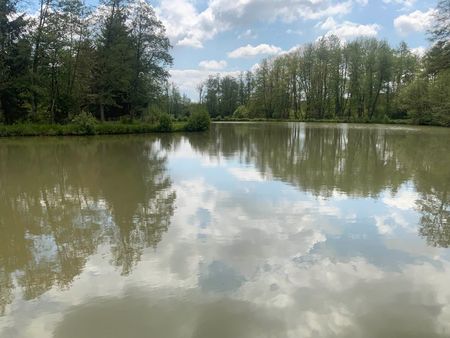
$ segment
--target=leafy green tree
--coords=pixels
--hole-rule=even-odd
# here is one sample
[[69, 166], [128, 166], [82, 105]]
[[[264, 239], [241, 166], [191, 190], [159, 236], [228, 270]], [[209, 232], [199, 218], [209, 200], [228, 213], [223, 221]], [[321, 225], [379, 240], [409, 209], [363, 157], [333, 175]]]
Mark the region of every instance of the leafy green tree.
[[130, 112], [132, 116], [141, 115], [149, 106], [157, 101], [158, 97], [162, 95], [161, 90], [169, 75], [166, 67], [172, 64], [173, 60], [169, 52], [171, 46], [169, 40], [165, 34], [165, 29], [162, 23], [157, 18], [155, 12], [151, 6], [143, 0], [138, 0], [131, 4], [131, 12], [128, 19], [131, 23], [131, 34], [134, 56], [133, 69], [130, 90]]
[[129, 104], [131, 99], [129, 97], [131, 84], [133, 79], [133, 42], [130, 36], [130, 30], [126, 23], [126, 4], [125, 0], [108, 0], [103, 4], [109, 11], [107, 15], [103, 20], [100, 32], [96, 42], [98, 47], [95, 71], [94, 98], [99, 108], [100, 118], [102, 121], [113, 116], [121, 115], [121, 111], [129, 112], [130, 108]]
[[4, 0], [0, 2], [0, 122], [5, 122], [10, 123], [21, 117], [23, 113], [24, 100], [26, 93], [26, 87], [31, 48], [30, 48], [25, 31], [28, 23], [24, 16], [17, 13], [15, 0]]

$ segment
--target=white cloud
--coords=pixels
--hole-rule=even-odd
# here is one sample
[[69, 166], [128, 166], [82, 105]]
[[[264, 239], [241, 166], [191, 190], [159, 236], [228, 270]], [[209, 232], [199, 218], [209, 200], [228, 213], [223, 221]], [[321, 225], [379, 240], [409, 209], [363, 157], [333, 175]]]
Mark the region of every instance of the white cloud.
[[241, 58], [254, 57], [260, 55], [275, 55], [280, 54], [283, 50], [279, 47], [272, 45], [262, 44], [255, 46], [249, 44], [238, 48], [228, 53], [229, 58]]
[[234, 167], [236, 168], [229, 168], [228, 171], [231, 174], [237, 179], [240, 181], [254, 181], [261, 182], [266, 180], [266, 179], [260, 172], [255, 169], [250, 167], [248, 168], [240, 168]]
[[377, 36], [378, 32], [381, 28], [381, 26], [377, 24], [360, 24], [348, 21], [344, 21], [343, 23], [337, 23], [332, 17], [328, 17], [325, 21], [319, 24], [319, 27], [324, 30], [328, 30], [325, 36], [335, 35], [344, 40], [362, 36], [371, 37]]
[[324, 30], [329, 30], [333, 29], [338, 25], [332, 17], [328, 17], [324, 22], [320, 24], [320, 28]]
[[427, 48], [422, 46], [418, 46], [420, 47], [412, 48], [411, 47], [411, 52], [416, 55], [420, 57], [423, 57], [427, 51]]
[[302, 19], [315, 20], [330, 16], [337, 16], [346, 14], [350, 12], [354, 3], [364, 4], [367, 0], [348, 0], [339, 2], [332, 0], [286, 0], [282, 1], [264, 0], [242, 0], [238, 1], [220, 0], [211, 0], [203, 11], [199, 11], [190, 0], [161, 0], [160, 5], [155, 10], [166, 27], [168, 35], [173, 44], [201, 48], [204, 42], [211, 39], [219, 33], [232, 29], [250, 25], [256, 22], [272, 22], [280, 20], [287, 23]]
[[257, 71], [259, 69], [260, 65], [259, 63], [255, 63], [250, 69], [251, 72], [253, 73]]
[[416, 0], [384, 0], [382, 1], [386, 4], [397, 4], [402, 6], [403, 7], [411, 7], [415, 4]]
[[394, 19], [394, 26], [398, 33], [404, 36], [414, 32], [422, 32], [427, 30], [431, 26], [433, 19], [434, 10], [431, 9], [425, 12], [418, 10], [406, 15], [402, 15]]
[[403, 210], [412, 210], [416, 207], [416, 202], [419, 198], [419, 195], [414, 191], [402, 190], [399, 192], [394, 196], [387, 196], [382, 199], [383, 203], [384, 203], [391, 207]]
[[238, 39], [246, 39], [244, 38], [251, 39], [255, 39], [257, 36], [258, 35], [251, 30], [252, 29], [248, 29], [242, 33], [238, 35]]
[[202, 48], [205, 40], [211, 39], [220, 31], [219, 26], [215, 24], [214, 16], [209, 9], [199, 13], [193, 4], [187, 0], [162, 0], [159, 6], [155, 10], [159, 17], [165, 25], [167, 31], [167, 35], [174, 44], [184, 46], [188, 46], [196, 48]]
[[227, 62], [224, 60], [217, 61], [215, 60], [204, 60], [199, 63], [199, 67], [202, 69], [209, 70], [221, 70], [227, 67]]

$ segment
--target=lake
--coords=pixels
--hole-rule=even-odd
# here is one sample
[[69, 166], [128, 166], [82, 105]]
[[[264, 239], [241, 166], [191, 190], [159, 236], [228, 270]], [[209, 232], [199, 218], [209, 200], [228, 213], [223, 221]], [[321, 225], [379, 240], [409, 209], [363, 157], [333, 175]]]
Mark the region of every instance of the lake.
[[405, 126], [281, 123], [215, 123], [207, 133], [88, 137], [0, 139], [0, 338], [134, 338], [371, 337], [450, 337], [450, 129]]

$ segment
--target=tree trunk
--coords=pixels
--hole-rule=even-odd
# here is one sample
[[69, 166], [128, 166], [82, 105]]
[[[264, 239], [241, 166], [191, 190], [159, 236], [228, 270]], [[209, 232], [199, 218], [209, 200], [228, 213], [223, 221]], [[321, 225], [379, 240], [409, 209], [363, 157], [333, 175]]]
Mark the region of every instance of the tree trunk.
[[5, 114], [2, 104], [2, 100], [0, 96], [0, 123], [3, 123], [5, 120]]
[[106, 121], [105, 120], [104, 109], [104, 105], [102, 102], [100, 105], [100, 117], [102, 122]]

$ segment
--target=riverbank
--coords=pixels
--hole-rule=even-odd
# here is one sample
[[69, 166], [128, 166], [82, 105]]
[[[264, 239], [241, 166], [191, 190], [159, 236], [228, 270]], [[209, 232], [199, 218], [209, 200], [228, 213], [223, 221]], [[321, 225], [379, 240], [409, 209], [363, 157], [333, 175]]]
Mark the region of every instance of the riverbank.
[[86, 125], [68, 124], [26, 124], [0, 125], [0, 137], [33, 136], [72, 136], [95, 135], [133, 134], [138, 134], [164, 132], [172, 132], [195, 131], [188, 128], [188, 122], [173, 122], [170, 129], [162, 129], [159, 125], [142, 123], [131, 123], [127, 124], [116, 122], [105, 122], [87, 126]]
[[[6, 125], [0, 124], [0, 137], [37, 136], [77, 136], [100, 135], [140, 134], [153, 133], [191, 132], [206, 131], [209, 127], [209, 122], [202, 125], [193, 127], [189, 122], [183, 121], [171, 122], [169, 126], [161, 126], [161, 124], [153, 124], [137, 122], [130, 123], [116, 122], [109, 122], [90, 124], [77, 124], [73, 123], [69, 124], [20, 124]], [[222, 119], [214, 118], [211, 122], [303, 122], [326, 123], [358, 123], [375, 124], [398, 125], [420, 125], [410, 120], [359, 121], [355, 120], [342, 120], [328, 119], [318, 120], [310, 119], [306, 120], [296, 119], [276, 119], [254, 118], [256, 119], [245, 118], [241, 119], [231, 118]], [[445, 127], [447, 126], [428, 124], [431, 126], [438, 126]]]
[[208, 130], [210, 126], [210, 118], [206, 112], [195, 112], [185, 121], [173, 121], [171, 117], [167, 114], [163, 114], [159, 117], [159, 121], [155, 123], [145, 123], [140, 121], [120, 122], [106, 122], [100, 123], [91, 114], [81, 114], [75, 118], [68, 124], [37, 124], [27, 123], [8, 125], [0, 124], [0, 137], [35, 136], [73, 136], [96, 135], [135, 134], [182, 132], [199, 132]]
[[375, 124], [398, 125], [406, 125], [425, 126], [429, 126], [450, 127], [450, 125], [447, 125], [435, 123], [419, 123], [415, 122], [411, 119], [376, 119], [372, 120], [360, 119], [278, 119], [256, 118], [212, 118], [211, 121], [216, 122], [301, 122], [305, 123], [309, 122], [320, 123], [345, 123], [368, 124]]

